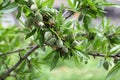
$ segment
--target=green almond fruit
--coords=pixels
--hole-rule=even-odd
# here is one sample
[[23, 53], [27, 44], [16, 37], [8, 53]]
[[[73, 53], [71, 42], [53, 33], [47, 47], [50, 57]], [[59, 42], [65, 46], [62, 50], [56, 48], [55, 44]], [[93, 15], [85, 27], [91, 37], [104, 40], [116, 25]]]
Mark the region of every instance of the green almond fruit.
[[33, 25], [33, 21], [32, 17], [28, 17], [25, 21], [25, 27], [31, 27]]
[[57, 39], [56, 38], [52, 38], [46, 42], [48, 43], [47, 44], [51, 45], [51, 46], [55, 45]]
[[38, 22], [43, 21], [43, 17], [42, 14], [38, 13], [37, 12], [35, 17]]
[[60, 39], [59, 38], [56, 42], [56, 44], [58, 48], [62, 48], [63, 46], [63, 41]]
[[64, 46], [63, 48], [62, 46], [62, 50], [64, 53], [68, 53], [68, 48]]
[[45, 32], [44, 36], [45, 40], [46, 41], [52, 37], [52, 33], [50, 31], [46, 31], [48, 32]]

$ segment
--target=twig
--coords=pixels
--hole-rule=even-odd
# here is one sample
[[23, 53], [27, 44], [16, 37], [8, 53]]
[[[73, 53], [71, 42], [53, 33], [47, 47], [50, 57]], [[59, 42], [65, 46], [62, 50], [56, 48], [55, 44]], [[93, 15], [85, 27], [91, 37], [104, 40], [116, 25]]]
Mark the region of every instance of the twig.
[[29, 49], [33, 47], [31, 46], [29, 47], [28, 47], [24, 49], [20, 49], [13, 51], [5, 53], [0, 54], [0, 56], [4, 56], [9, 54], [18, 53], [16, 52], [26, 51], [24, 50]]
[[8, 75], [20, 65], [29, 55], [37, 49], [39, 48], [39, 45], [37, 45], [34, 47], [25, 54], [15, 65], [7, 70], [0, 78], [0, 80], [4, 80]]
[[120, 57], [120, 55], [119, 54], [113, 55], [109, 55], [107, 56], [103, 54], [95, 53], [90, 53], [88, 54], [94, 57], [110, 57], [115, 58], [116, 57]]
[[[63, 16], [65, 16], [65, 19], [67, 19], [73, 15], [75, 13], [72, 11], [68, 11], [66, 12], [65, 12]], [[68, 13], [69, 13], [69, 14], [68, 15]]]

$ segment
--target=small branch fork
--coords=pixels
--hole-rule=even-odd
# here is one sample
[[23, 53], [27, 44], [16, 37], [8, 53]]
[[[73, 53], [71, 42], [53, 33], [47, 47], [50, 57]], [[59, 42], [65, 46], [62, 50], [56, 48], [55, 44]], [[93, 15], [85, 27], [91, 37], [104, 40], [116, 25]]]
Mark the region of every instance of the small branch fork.
[[[27, 59], [28, 56], [37, 49], [39, 48], [39, 45], [34, 46], [31, 50], [30, 50], [22, 57], [21, 57], [17, 63], [12, 67], [7, 70], [1, 77], [0, 75], [0, 80], [4, 80], [7, 76], [9, 76], [10, 73], [14, 70], [26, 59]], [[21, 51], [21, 50], [20, 49], [20, 51]]]

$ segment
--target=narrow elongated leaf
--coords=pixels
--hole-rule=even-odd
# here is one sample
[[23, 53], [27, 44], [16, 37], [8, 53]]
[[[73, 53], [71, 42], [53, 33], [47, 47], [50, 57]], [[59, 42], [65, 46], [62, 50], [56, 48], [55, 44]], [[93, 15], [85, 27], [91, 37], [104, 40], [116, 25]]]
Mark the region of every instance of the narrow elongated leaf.
[[117, 73], [120, 69], [120, 62], [118, 62], [109, 72], [106, 78], [106, 80], [108, 80]]
[[119, 52], [120, 52], [120, 45], [117, 45], [110, 50], [110, 54], [115, 54]]
[[18, 7], [18, 10], [16, 18], [17, 17], [18, 20], [20, 18], [21, 14], [22, 7]]
[[27, 34], [25, 39], [29, 38], [30, 37], [35, 34], [36, 30], [37, 29], [33, 29], [32, 32], [31, 32]]
[[0, 10], [0, 13], [9, 13], [15, 11], [18, 7], [19, 6], [15, 3], [11, 3], [11, 4]]
[[74, 6], [73, 2], [71, 1], [73, 0], [67, 0], [67, 1], [69, 5], [69, 6], [73, 8]]
[[50, 68], [51, 66], [50, 70], [53, 70], [56, 66], [59, 59], [59, 56], [57, 51], [54, 53], [56, 54], [53, 59], [51, 63], [51, 65]]
[[53, 6], [54, 0], [46, 0], [46, 1], [42, 3], [43, 8], [44, 7], [47, 6], [51, 8]]
[[103, 66], [107, 71], [109, 68], [109, 64], [106, 60], [103, 64]]
[[46, 55], [43, 59], [44, 60], [48, 60], [52, 58], [54, 55], [55, 57], [55, 54], [56, 50], [53, 50], [53, 51]]
[[89, 27], [88, 27], [91, 21], [91, 18], [89, 16], [85, 15], [83, 19], [84, 27], [86, 31], [89, 31]]
[[61, 18], [64, 7], [64, 5], [61, 5], [60, 9], [58, 13], [58, 19]]
[[0, 6], [3, 2], [3, 0], [0, 0]]
[[81, 58], [75, 55], [74, 56], [74, 61], [76, 65], [76, 66], [80, 67], [80, 63], [82, 56]]
[[[4, 2], [2, 5], [2, 7], [3, 7], [7, 6], [10, 2], [10, 0], [4, 0]], [[3, 0], [0, 0], [1, 1], [3, 2], [3, 1]]]
[[44, 42], [44, 34], [42, 30], [40, 29], [39, 28], [39, 33], [37, 35], [39, 34], [40, 35], [39, 38], [39, 43], [41, 48], [43, 48]]
[[87, 54], [80, 49], [78, 48], [80, 47], [76, 47], [74, 48], [78, 51], [75, 51], [81, 56], [87, 59], [89, 59], [89, 58], [88, 54]]

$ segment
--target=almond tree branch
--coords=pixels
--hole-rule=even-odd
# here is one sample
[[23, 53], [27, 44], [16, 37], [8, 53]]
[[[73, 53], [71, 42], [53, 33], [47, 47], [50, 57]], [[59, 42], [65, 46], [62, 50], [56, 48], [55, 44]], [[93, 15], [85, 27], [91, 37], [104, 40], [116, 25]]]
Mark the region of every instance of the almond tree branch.
[[0, 80], [4, 80], [8, 75], [9, 77], [9, 74], [19, 66], [29, 55], [37, 49], [39, 48], [39, 45], [34, 46], [31, 50], [30, 50], [22, 57], [20, 59], [15, 65], [7, 70], [0, 78]]
[[66, 19], [67, 19], [72, 16], [75, 12], [71, 11], [65, 11], [63, 14], [63, 15], [65, 18]]
[[94, 57], [94, 58], [97, 57], [112, 57], [113, 58], [120, 57], [120, 54], [111, 55], [107, 56], [105, 54], [95, 53], [90, 53], [88, 54]]
[[30, 49], [34, 47], [32, 46], [30, 46], [24, 49], [20, 49], [13, 51], [0, 54], [0, 56], [4, 56], [10, 54], [11, 54], [19, 52], [27, 50], [25, 49]]

